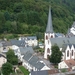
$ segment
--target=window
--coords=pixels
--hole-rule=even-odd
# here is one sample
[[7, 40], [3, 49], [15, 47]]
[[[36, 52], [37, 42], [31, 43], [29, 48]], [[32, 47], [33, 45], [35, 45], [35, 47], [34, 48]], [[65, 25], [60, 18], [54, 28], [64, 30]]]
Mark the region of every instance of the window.
[[52, 38], [53, 38], [52, 34], [51, 37]]
[[49, 41], [48, 39], [48, 43], [49, 45]]
[[69, 57], [69, 49], [67, 52], [67, 57]]
[[48, 37], [46, 34], [46, 39], [47, 41]]
[[48, 47], [47, 52], [48, 53], [50, 53], [50, 49]]
[[73, 49], [72, 51], [72, 57], [73, 55]]

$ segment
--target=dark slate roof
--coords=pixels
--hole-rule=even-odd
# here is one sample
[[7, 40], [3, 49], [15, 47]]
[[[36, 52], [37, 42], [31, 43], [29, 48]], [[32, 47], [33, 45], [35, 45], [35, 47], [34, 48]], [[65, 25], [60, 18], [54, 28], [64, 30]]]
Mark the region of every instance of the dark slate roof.
[[20, 50], [21, 54], [25, 54], [27, 51], [30, 51], [30, 53], [34, 53], [34, 51], [32, 47], [28, 46], [29, 47], [20, 47]]
[[63, 37], [65, 35], [61, 33], [55, 33], [55, 37], [61, 37], [59, 36]]
[[75, 37], [74, 36], [72, 37], [67, 37], [55, 38], [50, 38], [50, 40], [52, 44], [52, 46], [56, 44], [57, 44], [59, 48], [62, 48], [62, 45], [65, 44], [75, 44]]
[[0, 43], [0, 47], [4, 46], [2, 45], [4, 44]]
[[32, 55], [31, 53], [27, 51], [24, 55], [23, 59], [27, 61], [29, 60]]
[[48, 71], [46, 70], [42, 70], [44, 71], [31, 71], [31, 75], [48, 75]]
[[15, 39], [11, 39], [10, 41], [12, 45], [17, 45], [19, 47], [25, 47], [25, 43], [26, 45], [25, 41], [21, 40], [20, 41]]
[[70, 50], [73, 44], [63, 44], [62, 46], [62, 50], [64, 53], [67, 47], [68, 46], [69, 46]]
[[38, 57], [34, 55], [29, 52], [27, 52], [24, 54], [24, 58], [23, 56], [24, 60], [25, 60], [30, 64], [40, 70], [41, 69], [45, 66], [43, 63], [41, 63]]
[[8, 46], [12, 46], [11, 42], [9, 41], [5, 41], [1, 44], [3, 44], [3, 47]]
[[39, 58], [37, 56], [33, 56], [28, 62], [33, 66], [40, 70], [45, 66], [44, 64], [40, 62]]
[[51, 8], [49, 6], [49, 10], [48, 21], [46, 31], [46, 33], [53, 33], [53, 28], [52, 23], [51, 12]]
[[23, 40], [28, 40], [32, 39], [33, 40], [38, 38], [35, 36], [29, 36], [27, 37], [20, 37], [22, 41]]
[[2, 54], [0, 54], [0, 58], [1, 57], [7, 58]]
[[34, 56], [29, 60], [29, 62], [30, 64], [34, 66], [35, 66], [37, 61], [38, 61], [38, 57]]
[[75, 44], [73, 44], [73, 45], [75, 49]]
[[37, 62], [35, 66], [37, 69], [41, 70], [45, 65], [43, 63], [39, 62]]
[[37, 39], [37, 37], [35, 36], [29, 36], [28, 35], [27, 40], [33, 39], [31, 40]]

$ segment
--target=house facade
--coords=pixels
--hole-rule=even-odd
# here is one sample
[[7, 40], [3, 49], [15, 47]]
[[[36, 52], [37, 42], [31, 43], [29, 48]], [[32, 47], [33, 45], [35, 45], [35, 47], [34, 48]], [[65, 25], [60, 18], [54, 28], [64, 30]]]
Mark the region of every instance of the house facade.
[[66, 69], [70, 71], [75, 69], [75, 61], [72, 59], [68, 59], [70, 60], [65, 60], [59, 63], [58, 65], [58, 69]]
[[27, 71], [38, 71], [43, 70], [47, 70], [51, 69], [47, 66], [46, 65], [43, 61], [41, 63], [41, 60], [37, 57], [32, 48], [33, 47], [21, 47], [15, 50], [14, 51], [15, 55], [17, 55], [19, 60], [21, 61], [23, 66], [27, 69], [29, 70]]
[[20, 37], [19, 40], [24, 40], [28, 46], [37, 46], [38, 45], [38, 41], [36, 36], [29, 36], [27, 37]]
[[5, 56], [1, 54], [0, 55], [0, 68], [1, 68], [3, 64], [7, 62], [7, 60]]

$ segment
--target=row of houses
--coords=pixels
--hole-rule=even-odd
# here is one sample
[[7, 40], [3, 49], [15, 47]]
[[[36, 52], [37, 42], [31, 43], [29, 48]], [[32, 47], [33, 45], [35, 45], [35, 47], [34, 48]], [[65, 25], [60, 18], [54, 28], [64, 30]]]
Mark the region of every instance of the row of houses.
[[36, 55], [36, 52], [35, 54], [32, 48], [33, 47], [19, 47], [21, 48], [16, 48], [18, 49], [14, 50], [16, 56], [17, 54], [18, 58], [22, 63], [22, 65], [30, 71], [37, 71], [44, 70], [48, 70], [51, 69], [47, 66], [46, 65], [42, 60], [41, 62], [41, 58], [40, 60]]
[[[36, 54], [33, 49], [32, 47], [34, 42], [34, 46], [37, 46], [38, 44], [37, 38], [33, 37], [30, 38], [32, 39], [28, 38], [28, 39], [25, 37], [20, 37], [19, 40], [13, 39], [8, 40], [10, 41], [0, 41], [0, 45], [1, 43], [0, 48], [0, 52], [4, 54], [10, 49], [14, 50], [15, 55], [19, 56], [18, 57], [18, 58], [24, 67], [30, 71], [38, 71], [43, 70], [47, 70], [51, 69], [47, 66], [46, 65], [42, 60], [41, 62], [41, 58], [40, 60], [36, 55]], [[30, 40], [30, 42], [28, 41], [26, 40]], [[23, 38], [23, 39], [22, 40], [22, 38]], [[25, 38], [25, 39], [24, 40], [24, 38]], [[31, 45], [31, 43], [32, 43], [32, 44]]]

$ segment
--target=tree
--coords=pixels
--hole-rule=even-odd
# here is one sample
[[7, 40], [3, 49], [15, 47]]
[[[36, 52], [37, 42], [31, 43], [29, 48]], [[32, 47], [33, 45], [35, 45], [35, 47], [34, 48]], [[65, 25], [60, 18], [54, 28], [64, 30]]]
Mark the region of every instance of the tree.
[[3, 75], [11, 75], [9, 74], [13, 72], [12, 67], [12, 65], [11, 64], [7, 62], [8, 63], [4, 63], [2, 66], [2, 71]]
[[14, 65], [17, 65], [18, 63], [18, 59], [16, 55], [15, 57], [14, 51], [10, 49], [6, 54], [7, 60], [8, 62]]
[[51, 51], [52, 49], [52, 53], [50, 57], [50, 62], [51, 62], [55, 64], [59, 63], [60, 62], [62, 57], [62, 53], [57, 45], [53, 45], [55, 46], [52, 46]]

